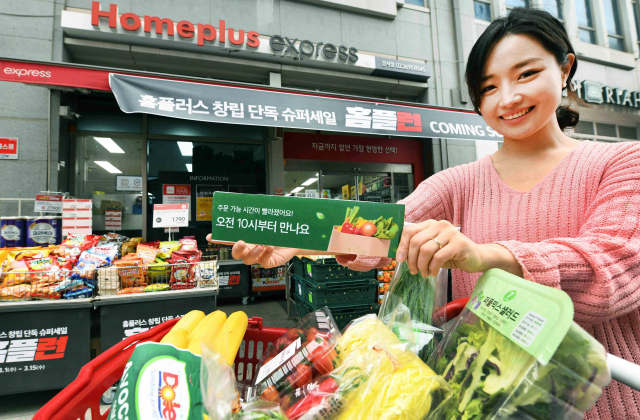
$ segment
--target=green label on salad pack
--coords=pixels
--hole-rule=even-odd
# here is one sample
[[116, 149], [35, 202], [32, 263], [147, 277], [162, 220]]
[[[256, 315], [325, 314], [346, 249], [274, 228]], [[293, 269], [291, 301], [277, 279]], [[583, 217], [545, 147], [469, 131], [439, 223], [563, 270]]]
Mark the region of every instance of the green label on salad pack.
[[569, 296], [563, 291], [534, 283], [497, 269], [491, 269], [481, 276], [467, 305], [468, 309], [534, 357], [545, 366], [557, 349], [572, 324], [574, 312], [573, 304]]
[[323, 199], [214, 192], [212, 202], [212, 240], [223, 242], [236, 242], [241, 240], [248, 243], [286, 247], [329, 252], [337, 254], [352, 254], [383, 257], [395, 257], [404, 222], [404, 205]]

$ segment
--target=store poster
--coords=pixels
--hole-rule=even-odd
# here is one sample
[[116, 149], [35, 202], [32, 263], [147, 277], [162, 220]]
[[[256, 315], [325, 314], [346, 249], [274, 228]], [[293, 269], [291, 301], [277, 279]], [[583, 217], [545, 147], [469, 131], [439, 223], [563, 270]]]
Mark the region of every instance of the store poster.
[[324, 251], [340, 254], [353, 254], [383, 257], [393, 257], [396, 253], [404, 222], [404, 205], [354, 201], [254, 195], [217, 192], [213, 194], [212, 223], [212, 240], [234, 243], [241, 240], [249, 243]]
[[[170, 184], [163, 184], [163, 204], [187, 204], [191, 207], [191, 185], [186, 184], [182, 185]], [[191, 212], [189, 212], [189, 221], [191, 221]]]
[[206, 185], [196, 184], [196, 221], [211, 221], [212, 219], [211, 213], [212, 207], [212, 201], [213, 193], [217, 191], [221, 191], [225, 188], [221, 185]]
[[0, 395], [49, 389], [60, 389], [72, 382], [77, 376], [81, 368], [90, 361], [90, 312], [92, 308], [89, 303], [88, 308], [9, 312], [0, 312], [0, 382], [7, 385], [0, 388]]
[[0, 138], [0, 159], [5, 159], [18, 160], [18, 138]]
[[197, 296], [185, 298], [174, 298], [169, 301], [155, 299], [150, 293], [144, 300], [140, 299], [135, 302], [107, 305], [99, 305], [101, 329], [101, 351], [104, 351], [128, 337], [144, 332], [168, 320], [181, 317], [192, 310], [201, 310], [207, 314], [216, 310], [216, 296]]
[[282, 290], [286, 290], [286, 268], [283, 266], [265, 269], [258, 265], [251, 265], [252, 281], [252, 290], [255, 292], [261, 292]]

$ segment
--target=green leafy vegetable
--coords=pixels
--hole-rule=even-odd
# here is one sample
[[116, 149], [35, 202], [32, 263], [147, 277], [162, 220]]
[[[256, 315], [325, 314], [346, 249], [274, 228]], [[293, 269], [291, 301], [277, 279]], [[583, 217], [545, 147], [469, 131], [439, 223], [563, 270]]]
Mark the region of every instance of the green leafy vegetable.
[[478, 420], [487, 418], [536, 419], [563, 418], [570, 406], [583, 412], [591, 408], [610, 379], [604, 350], [576, 324], [571, 327], [549, 363], [543, 366], [516, 344], [481, 320], [474, 317], [474, 324], [460, 321], [445, 343], [438, 349], [438, 353], [430, 362], [435, 371], [449, 383], [452, 392], [433, 413], [438, 418], [449, 420]]

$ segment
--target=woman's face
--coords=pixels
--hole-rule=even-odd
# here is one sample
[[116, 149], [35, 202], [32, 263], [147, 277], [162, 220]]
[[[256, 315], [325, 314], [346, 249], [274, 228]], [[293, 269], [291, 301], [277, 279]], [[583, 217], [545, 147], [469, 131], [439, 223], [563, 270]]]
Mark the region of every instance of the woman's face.
[[526, 140], [550, 124], [557, 124], [555, 112], [562, 99], [562, 89], [573, 61], [573, 55], [570, 55], [569, 62], [564, 69], [560, 67], [554, 56], [549, 52], [534, 38], [527, 35], [509, 35], [498, 42], [488, 58], [481, 81], [481, 97], [480, 112], [489, 126], [507, 138], [514, 140]]

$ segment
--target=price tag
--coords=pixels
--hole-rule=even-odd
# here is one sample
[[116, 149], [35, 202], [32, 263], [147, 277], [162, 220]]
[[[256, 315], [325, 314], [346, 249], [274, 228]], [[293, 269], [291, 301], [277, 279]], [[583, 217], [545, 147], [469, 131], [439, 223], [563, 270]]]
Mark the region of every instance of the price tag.
[[62, 196], [47, 195], [36, 195], [36, 198], [34, 208], [34, 212], [39, 213], [39, 212], [56, 213], [62, 213], [63, 205]]
[[153, 219], [153, 228], [160, 228], [183, 227], [188, 227], [189, 211], [189, 204], [154, 204]]

